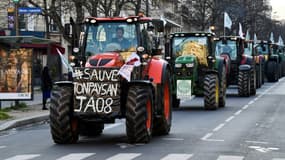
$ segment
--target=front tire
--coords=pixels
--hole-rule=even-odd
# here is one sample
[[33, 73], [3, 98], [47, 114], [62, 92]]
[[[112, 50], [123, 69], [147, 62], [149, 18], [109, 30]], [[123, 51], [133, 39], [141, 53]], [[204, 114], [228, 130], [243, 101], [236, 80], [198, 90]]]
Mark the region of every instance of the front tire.
[[78, 138], [78, 121], [72, 117], [72, 92], [73, 88], [71, 87], [64, 86], [62, 87], [55, 87], [52, 93], [51, 99], [50, 116], [50, 125], [52, 137], [54, 142], [60, 144], [66, 144], [73, 143], [77, 142]]
[[153, 94], [150, 88], [145, 86], [144, 87], [140, 86], [131, 86], [129, 89], [127, 98], [126, 109], [126, 129], [128, 140], [131, 143], [146, 143], [150, 140], [152, 135], [153, 119]]
[[248, 97], [250, 96], [250, 80], [249, 71], [239, 71], [238, 78], [238, 94], [239, 96]]
[[159, 104], [160, 106], [157, 108], [160, 110], [161, 114], [155, 116], [154, 125], [153, 131], [155, 135], [165, 135], [169, 133], [171, 128], [172, 118], [172, 102], [171, 83], [172, 85], [171, 80], [170, 73], [166, 71], [164, 77], [162, 85], [161, 84], [158, 88], [160, 96], [158, 96], [157, 100], [160, 101]]
[[219, 87], [218, 76], [214, 74], [209, 74], [205, 76], [204, 83], [204, 108], [207, 110], [216, 110], [218, 108], [219, 104], [219, 94], [220, 90]]
[[221, 84], [219, 96], [219, 107], [225, 107], [226, 101], [226, 92], [227, 86], [226, 71], [225, 66], [223, 66], [223, 70], [221, 80], [220, 84], [221, 82]]
[[253, 68], [250, 72], [250, 95], [256, 95], [256, 74], [254, 69]]

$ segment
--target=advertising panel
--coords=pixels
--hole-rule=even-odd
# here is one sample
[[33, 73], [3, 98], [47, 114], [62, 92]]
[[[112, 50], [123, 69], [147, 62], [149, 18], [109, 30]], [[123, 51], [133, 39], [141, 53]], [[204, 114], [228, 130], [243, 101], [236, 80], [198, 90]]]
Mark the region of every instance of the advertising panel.
[[33, 50], [31, 49], [22, 48], [18, 49], [11, 49], [9, 50], [4, 48], [0, 46], [0, 100], [31, 100], [33, 96], [32, 77], [32, 64]]

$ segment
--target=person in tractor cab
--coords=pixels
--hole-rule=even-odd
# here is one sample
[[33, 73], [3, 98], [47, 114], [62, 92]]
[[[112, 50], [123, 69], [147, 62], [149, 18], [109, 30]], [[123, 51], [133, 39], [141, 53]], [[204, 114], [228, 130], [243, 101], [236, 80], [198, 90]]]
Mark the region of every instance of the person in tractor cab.
[[130, 42], [125, 38], [124, 38], [123, 34], [124, 36], [124, 29], [122, 27], [118, 27], [116, 30], [116, 37], [112, 39], [113, 44], [114, 43], [116, 43], [120, 44], [122, 50], [128, 49], [130, 46]]

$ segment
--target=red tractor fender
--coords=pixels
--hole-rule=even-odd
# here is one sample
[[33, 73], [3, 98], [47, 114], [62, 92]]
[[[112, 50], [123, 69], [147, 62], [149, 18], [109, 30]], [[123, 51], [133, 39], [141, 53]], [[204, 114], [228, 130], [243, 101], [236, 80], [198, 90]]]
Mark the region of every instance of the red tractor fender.
[[165, 70], [168, 63], [168, 62], [162, 59], [157, 58], [153, 58], [150, 60], [149, 69], [148, 67], [148, 72], [149, 78], [153, 79], [153, 81], [155, 84], [159, 84], [163, 82], [162, 81], [164, 70]]

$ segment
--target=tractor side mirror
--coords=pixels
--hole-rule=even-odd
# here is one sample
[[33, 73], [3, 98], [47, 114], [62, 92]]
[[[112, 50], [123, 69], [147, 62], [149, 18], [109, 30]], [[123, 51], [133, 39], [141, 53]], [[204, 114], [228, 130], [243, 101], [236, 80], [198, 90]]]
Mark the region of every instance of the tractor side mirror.
[[248, 48], [248, 43], [244, 43], [244, 48]]
[[159, 32], [164, 32], [164, 22], [162, 20], [154, 19], [152, 22], [158, 33]]
[[222, 44], [227, 44], [227, 40], [226, 39], [222, 39]]

